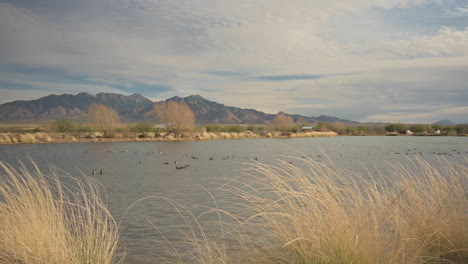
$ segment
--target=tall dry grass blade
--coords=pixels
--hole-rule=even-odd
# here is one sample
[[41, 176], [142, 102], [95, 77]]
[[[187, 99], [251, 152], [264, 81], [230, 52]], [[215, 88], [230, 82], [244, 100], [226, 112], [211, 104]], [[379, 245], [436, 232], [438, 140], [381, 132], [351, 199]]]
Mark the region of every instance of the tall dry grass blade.
[[18, 170], [7, 164], [0, 162], [0, 166], [3, 171], [0, 182], [0, 255], [0, 263], [5, 264], [21, 263], [36, 264], [61, 264], [65, 263], [76, 264], [90, 263], [101, 264], [108, 264], [121, 262], [116, 256], [118, 241], [118, 232], [116, 224], [100, 198], [98, 185], [88, 178], [80, 179], [69, 177], [62, 179], [55, 173], [51, 175], [44, 175], [33, 162], [34, 170], [29, 170], [23, 163]]
[[[238, 177], [219, 188], [244, 201], [243, 215], [251, 214], [243, 218], [242, 228], [252, 237], [249, 245], [257, 244], [256, 253], [249, 253], [251, 262], [244, 263], [311, 263], [315, 264], [354, 263], [384, 264], [417, 263], [468, 263], [468, 167], [440, 161], [436, 164], [431, 164], [422, 160], [416, 160], [411, 166], [393, 165], [387, 167], [387, 175], [368, 175], [362, 176], [344, 172], [333, 167], [328, 167], [309, 159], [304, 159], [301, 167], [282, 161], [273, 164], [253, 163], [250, 176]], [[239, 263], [232, 259], [230, 263]], [[250, 248], [243, 248], [247, 253]]]

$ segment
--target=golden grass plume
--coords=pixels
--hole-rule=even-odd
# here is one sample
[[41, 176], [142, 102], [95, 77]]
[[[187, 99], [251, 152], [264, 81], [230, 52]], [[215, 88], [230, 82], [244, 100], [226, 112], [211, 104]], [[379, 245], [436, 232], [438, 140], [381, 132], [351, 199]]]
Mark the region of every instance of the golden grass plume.
[[116, 255], [118, 240], [117, 226], [98, 194], [99, 189], [96, 183], [88, 179], [66, 178], [67, 184], [55, 173], [51, 175], [44, 175], [33, 162], [34, 170], [30, 170], [22, 163], [18, 170], [7, 164], [0, 162], [0, 167], [3, 171], [0, 178], [0, 263], [5, 264], [21, 263], [36, 264], [40, 263], [59, 264], [67, 263], [74, 264], [93, 263], [98, 264], [109, 264], [119, 262]]
[[36, 137], [32, 134], [30, 133], [26, 133], [24, 134], [20, 134], [19, 137], [19, 141], [22, 143], [36, 143], [37, 141]]
[[[373, 177], [369, 175], [361, 176], [348, 173], [307, 159], [299, 167], [286, 161], [271, 165], [255, 163], [247, 180], [237, 178], [223, 187], [225, 191], [235, 194], [245, 206], [244, 212], [250, 212], [242, 223], [242, 229], [248, 230], [256, 245], [252, 248], [262, 249], [251, 254], [251, 263], [302, 263], [321, 264], [356, 263], [362, 264], [441, 263], [468, 263], [468, 167], [441, 161], [437, 166], [418, 159], [413, 166], [388, 165], [387, 174]], [[234, 260], [229, 263], [240, 263]]]

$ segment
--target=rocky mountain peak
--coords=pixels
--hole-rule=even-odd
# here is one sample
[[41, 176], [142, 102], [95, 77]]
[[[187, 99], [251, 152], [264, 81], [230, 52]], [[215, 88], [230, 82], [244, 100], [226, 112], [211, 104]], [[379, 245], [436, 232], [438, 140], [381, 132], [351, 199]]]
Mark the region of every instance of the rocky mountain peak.
[[[98, 103], [106, 105], [116, 110], [123, 121], [130, 121], [135, 122], [148, 121], [154, 106], [156, 103], [137, 93], [130, 95], [125, 95], [113, 93], [100, 93], [96, 95], [92, 95], [87, 93], [80, 93], [75, 95], [69, 94], [55, 95], [55, 94], [34, 100], [28, 101], [16, 101], [0, 105], [0, 121], [23, 120], [66, 119], [85, 119], [87, 110], [92, 103]], [[165, 101], [176, 101], [186, 103], [192, 110], [195, 114], [197, 124], [270, 124], [276, 115], [269, 114], [252, 109], [245, 109], [227, 106], [213, 101], [208, 100], [199, 95], [191, 95], [187, 97], [174, 96]], [[291, 115], [296, 122], [303, 123], [314, 124], [320, 121], [325, 121], [329, 122], [338, 121], [349, 123], [352, 121], [327, 116], [313, 117], [309, 117], [298, 115]]]

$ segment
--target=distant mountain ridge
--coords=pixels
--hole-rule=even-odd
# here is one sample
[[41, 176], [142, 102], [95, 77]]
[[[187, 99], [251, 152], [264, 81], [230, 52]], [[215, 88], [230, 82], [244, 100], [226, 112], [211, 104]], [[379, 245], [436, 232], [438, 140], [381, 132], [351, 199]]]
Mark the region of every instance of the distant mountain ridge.
[[[207, 100], [199, 95], [193, 95], [183, 98], [177, 96], [168, 99], [165, 101], [177, 101], [186, 103], [194, 112], [197, 118], [197, 123], [202, 124], [213, 124], [217, 123], [222, 124], [268, 124], [272, 122], [276, 115], [274, 114], [269, 114], [252, 109], [245, 109], [228, 106]], [[340, 121], [346, 123], [358, 123], [358, 122], [322, 115], [318, 117], [308, 117], [300, 115], [291, 115], [294, 121], [294, 122], [306, 124], [314, 124], [321, 121], [328, 122]]]
[[454, 125], [458, 124], [450, 120], [444, 119], [446, 120], [442, 120], [432, 123], [432, 125]]
[[[34, 100], [26, 101], [16, 101], [7, 103], [0, 105], [0, 121], [67, 119], [73, 119], [82, 120], [86, 119], [86, 111], [92, 103], [100, 103], [114, 108], [119, 114], [123, 121], [129, 121], [138, 122], [151, 120], [151, 112], [154, 106], [159, 102], [154, 102], [139, 94], [126, 95], [111, 93], [101, 93], [94, 95], [86, 93], [80, 93], [75, 95], [68, 94], [56, 95], [51, 95]], [[276, 115], [266, 113], [252, 109], [244, 109], [230, 106], [207, 100], [199, 95], [193, 95], [183, 98], [178, 96], [167, 99], [166, 101], [173, 101], [184, 102], [195, 112], [197, 124], [270, 124]], [[339, 121], [346, 123], [359, 123], [357, 122], [323, 115], [318, 117], [308, 117], [300, 115], [291, 115], [296, 123], [314, 124], [320, 121], [332, 122]]]
[[86, 118], [86, 111], [92, 103], [100, 103], [114, 108], [124, 120], [138, 120], [146, 112], [151, 110], [154, 103], [150, 100], [138, 94], [133, 94], [129, 96], [119, 94], [105, 93], [100, 93], [96, 95], [92, 95], [87, 93], [80, 93], [76, 95], [67, 94], [57, 95], [50, 95], [36, 100], [24, 101], [16, 101], [0, 105], [0, 120], [30, 120], [59, 119], [82, 119]]

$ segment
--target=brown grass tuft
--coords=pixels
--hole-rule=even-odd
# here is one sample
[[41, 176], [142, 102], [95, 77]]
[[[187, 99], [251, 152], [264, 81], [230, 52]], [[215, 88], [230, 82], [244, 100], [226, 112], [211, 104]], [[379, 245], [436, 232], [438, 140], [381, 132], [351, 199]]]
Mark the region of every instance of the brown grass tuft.
[[36, 138], [33, 134], [27, 133], [25, 134], [20, 134], [19, 137], [19, 141], [22, 143], [35, 143], [37, 142]]
[[229, 206], [236, 209], [236, 214], [219, 208], [220, 203], [213, 199], [215, 206], [202, 215], [213, 213], [218, 215], [218, 221], [207, 223], [210, 230], [217, 225], [218, 235], [208, 234], [200, 221], [202, 217], [190, 215], [196, 224], [188, 224], [192, 230], [184, 241], [191, 244], [194, 248], [187, 263], [246, 263], [339, 264], [345, 263], [368, 264], [457, 264], [468, 263], [468, 167], [441, 161], [432, 164], [418, 159], [412, 166], [388, 165], [383, 175], [356, 175], [309, 160], [295, 159], [293, 164], [281, 161], [274, 164], [255, 163], [246, 174], [223, 183], [218, 189], [221, 193], [234, 195], [234, 203]]
[[16, 264], [20, 263], [37, 264], [62, 264], [66, 263], [75, 264], [91, 263], [100, 264], [109, 264], [118, 262], [116, 255], [118, 236], [116, 224], [104, 205], [98, 193], [98, 187], [95, 182], [85, 179], [65, 178], [70, 184], [64, 184], [56, 173], [50, 176], [44, 175], [36, 166], [33, 172], [29, 170], [23, 165], [17, 170], [11, 166], [0, 162], [0, 166], [4, 172], [0, 181], [0, 264]]
[[233, 193], [246, 203], [245, 212], [251, 212], [249, 217], [242, 223], [242, 228], [250, 231], [250, 235], [264, 244], [255, 246], [267, 254], [252, 253], [259, 258], [250, 263], [308, 263], [319, 264], [348, 263], [386, 263], [390, 264], [411, 263], [468, 263], [468, 168], [443, 162], [435, 166], [418, 159], [414, 167], [391, 166], [390, 175], [375, 177], [353, 175], [336, 169], [327, 167], [311, 160], [301, 160], [306, 166], [297, 167], [287, 162], [281, 162], [275, 165], [254, 164], [248, 181], [236, 179], [236, 183], [224, 190]]

